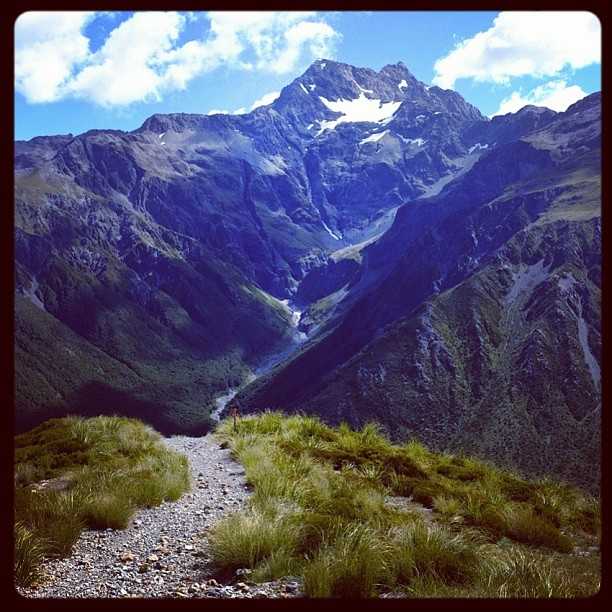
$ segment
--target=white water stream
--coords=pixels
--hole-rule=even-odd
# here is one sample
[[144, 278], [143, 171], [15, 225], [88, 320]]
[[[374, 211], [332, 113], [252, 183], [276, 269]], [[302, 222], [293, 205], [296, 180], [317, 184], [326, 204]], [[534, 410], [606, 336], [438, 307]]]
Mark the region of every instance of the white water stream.
[[220, 421], [224, 411], [227, 406], [237, 394], [241, 390], [258, 378], [271, 370], [277, 365], [288, 358], [292, 354], [308, 339], [308, 335], [298, 329], [300, 321], [302, 315], [302, 311], [295, 309], [290, 303], [288, 299], [280, 301], [286, 308], [290, 316], [290, 324], [293, 329], [293, 335], [290, 344], [285, 348], [282, 351], [268, 355], [265, 359], [255, 371], [250, 373], [245, 380], [240, 386], [228, 388], [225, 393], [218, 396], [214, 399], [215, 408], [211, 413], [211, 419], [216, 422]]

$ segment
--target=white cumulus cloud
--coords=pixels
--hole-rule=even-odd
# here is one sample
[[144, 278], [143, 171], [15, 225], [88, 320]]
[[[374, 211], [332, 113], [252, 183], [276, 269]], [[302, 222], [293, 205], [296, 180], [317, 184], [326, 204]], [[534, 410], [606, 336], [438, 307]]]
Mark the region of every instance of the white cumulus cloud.
[[135, 14], [112, 31], [101, 48], [89, 57], [87, 64], [64, 87], [65, 94], [88, 99], [104, 106], [123, 105], [142, 100], [154, 99], [158, 101], [165, 86], [164, 78], [168, 68], [165, 54], [171, 50], [180, 33], [185, 21], [184, 17], [177, 13], [144, 12]]
[[579, 85], [567, 85], [567, 82], [563, 80], [557, 80], [548, 82], [533, 89], [524, 96], [520, 92], [515, 91], [508, 97], [502, 100], [498, 110], [491, 116], [501, 115], [517, 111], [527, 105], [543, 106], [559, 112], [563, 112], [572, 104], [585, 97], [587, 94]]
[[554, 76], [567, 67], [578, 69], [601, 61], [601, 24], [594, 14], [584, 11], [551, 12], [547, 11], [527, 12], [501, 12], [494, 20], [491, 28], [459, 43], [448, 55], [437, 60], [434, 66], [435, 74], [432, 84], [451, 89], [459, 78], [470, 78], [477, 81], [507, 84], [511, 78], [528, 75], [536, 77]]
[[30, 11], [19, 16], [15, 25], [15, 86], [30, 102], [39, 103], [55, 101], [63, 95], [62, 88], [71, 77], [73, 70], [89, 57], [89, 40], [81, 33], [86, 24], [95, 17], [95, 12], [60, 12]]
[[246, 50], [251, 51], [254, 56], [252, 60], [241, 62], [244, 68], [267, 70], [278, 73], [285, 73], [294, 69], [304, 52], [314, 58], [323, 55], [332, 55], [333, 46], [340, 36], [333, 28], [323, 21], [316, 19], [316, 12], [294, 11], [269, 12], [259, 11], [232, 11], [230, 12], [212, 12], [208, 13], [212, 38], [211, 43], [215, 45], [217, 52], [235, 60]]
[[[114, 29], [96, 52], [92, 52], [90, 42], [84, 32], [86, 26], [96, 15], [91, 12], [28, 12], [19, 17], [15, 26], [15, 87], [31, 103], [50, 102], [69, 97], [86, 99], [102, 106], [118, 106], [140, 101], [159, 100], [165, 92], [185, 89], [192, 79], [223, 65], [239, 69], [286, 73], [295, 69], [301, 61], [333, 55], [334, 46], [340, 35], [314, 12], [287, 11], [283, 12], [250, 11], [212, 12], [204, 14], [169, 12], [136, 12]], [[200, 36], [178, 44], [186, 22], [197, 22], [202, 16], [208, 21], [208, 31], [202, 26]]]

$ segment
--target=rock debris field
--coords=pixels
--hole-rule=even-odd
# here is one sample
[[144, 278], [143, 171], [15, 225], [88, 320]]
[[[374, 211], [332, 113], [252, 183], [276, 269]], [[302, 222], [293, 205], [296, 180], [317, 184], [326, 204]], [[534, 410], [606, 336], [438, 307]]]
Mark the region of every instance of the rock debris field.
[[257, 584], [249, 581], [249, 570], [241, 569], [227, 579], [214, 578], [214, 570], [208, 550], [207, 530], [223, 517], [240, 509], [249, 495], [242, 467], [231, 459], [229, 450], [221, 448], [217, 439], [210, 434], [199, 438], [177, 436], [166, 439], [167, 446], [188, 456], [192, 477], [192, 489], [175, 502], [165, 502], [161, 506], [137, 511], [126, 530], [84, 530], [73, 549], [73, 554], [67, 558], [50, 560], [45, 564], [43, 579], [33, 588], [19, 588], [19, 593], [27, 597], [46, 598], [112, 598], [143, 597], [166, 598], [285, 598], [302, 596], [300, 579], [290, 577], [273, 582]]

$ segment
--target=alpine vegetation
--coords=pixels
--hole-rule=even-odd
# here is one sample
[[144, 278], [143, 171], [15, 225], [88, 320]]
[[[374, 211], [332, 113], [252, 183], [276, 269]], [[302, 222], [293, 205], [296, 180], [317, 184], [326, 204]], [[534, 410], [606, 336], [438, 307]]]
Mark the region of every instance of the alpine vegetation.
[[93, 418], [71, 417], [49, 420], [34, 429], [15, 438], [15, 576], [17, 584], [26, 585], [36, 580], [38, 568], [44, 556], [63, 556], [69, 554], [82, 529], [124, 529], [137, 508], [155, 506], [166, 500], [177, 500], [190, 486], [187, 458], [168, 450], [155, 431], [137, 420], [114, 416]]
[[461, 455], [434, 453], [415, 440], [399, 445], [392, 444], [372, 422], [356, 432], [344, 424], [337, 428], [328, 427], [316, 417], [267, 412], [242, 419], [236, 431], [229, 419], [221, 424], [217, 433], [244, 467], [253, 491], [247, 507], [219, 522], [210, 535], [211, 556], [221, 572], [250, 567], [255, 582], [296, 575], [302, 575], [306, 597], [373, 597], [395, 592], [414, 597], [580, 597], [595, 594], [600, 586], [598, 560], [577, 558], [571, 553], [580, 541], [596, 542], [600, 533], [599, 501], [573, 487], [548, 480], [531, 481], [489, 463]]

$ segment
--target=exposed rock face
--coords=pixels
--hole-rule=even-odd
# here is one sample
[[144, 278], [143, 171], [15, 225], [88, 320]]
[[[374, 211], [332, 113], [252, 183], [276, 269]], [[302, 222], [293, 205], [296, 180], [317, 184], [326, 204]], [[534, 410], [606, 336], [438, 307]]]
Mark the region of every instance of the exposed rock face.
[[[17, 424], [30, 425], [54, 413], [117, 411], [144, 417], [164, 431], [205, 431], [215, 395], [240, 385], [271, 354], [283, 354], [299, 332], [312, 337], [297, 357], [237, 396], [247, 409], [312, 407], [329, 418], [360, 423], [374, 416], [398, 433], [415, 433], [435, 443], [470, 446], [468, 422], [486, 423], [480, 414], [505, 403], [486, 404], [486, 385], [502, 372], [531, 372], [531, 378], [504, 378], [494, 389], [503, 395], [518, 433], [538, 402], [531, 390], [552, 385], [564, 392], [541, 397], [562, 434], [550, 433], [549, 448], [560, 448], [562, 438], [595, 413], [599, 399], [599, 230], [600, 96], [591, 95], [561, 114], [532, 106], [490, 121], [455, 92], [422, 84], [400, 63], [375, 71], [321, 59], [283, 90], [275, 102], [244, 115], [153, 115], [136, 131], [94, 130], [81, 135], [42, 137], [15, 144], [16, 192]], [[528, 454], [492, 443], [489, 433], [481, 451], [519, 461]], [[464, 312], [447, 296], [473, 294], [471, 308]], [[504, 324], [507, 294], [523, 305]], [[566, 474], [574, 479], [585, 445], [576, 440], [574, 466]], [[549, 434], [539, 420], [528, 435], [541, 443]], [[519, 327], [522, 334], [508, 355], [502, 342]], [[553, 324], [545, 304], [563, 313], [564, 326]], [[491, 288], [493, 303], [488, 307], [480, 282]], [[567, 294], [551, 290], [559, 278]], [[561, 328], [571, 344], [561, 349]], [[529, 452], [545, 456], [534, 442]], [[563, 350], [569, 355], [565, 361], [554, 356]], [[449, 338], [463, 338], [456, 347]]]

